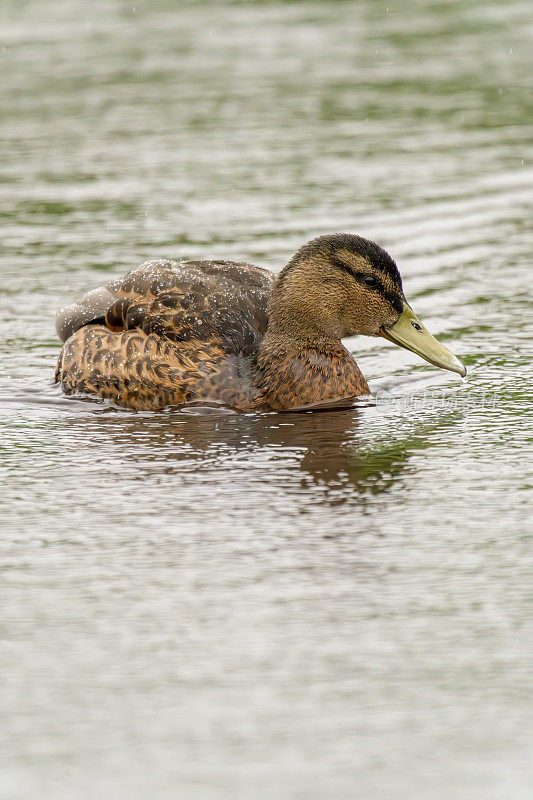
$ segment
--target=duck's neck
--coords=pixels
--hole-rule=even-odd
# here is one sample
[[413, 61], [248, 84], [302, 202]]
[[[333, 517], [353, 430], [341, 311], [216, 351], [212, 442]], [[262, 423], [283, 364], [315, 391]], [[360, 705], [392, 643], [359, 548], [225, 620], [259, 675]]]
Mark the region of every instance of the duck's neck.
[[300, 330], [296, 325], [291, 333], [270, 324], [267, 332], [260, 346], [254, 367], [254, 383], [259, 392], [257, 407], [277, 411], [285, 411], [293, 408], [317, 405], [346, 400], [347, 407], [351, 398], [370, 393], [368, 386], [354, 359], [338, 339], [326, 337], [315, 330]]
[[350, 405], [350, 398], [370, 393], [368, 386], [354, 359], [342, 344], [341, 339], [346, 333], [342, 326], [334, 293], [323, 293], [314, 273], [316, 266], [312, 260], [296, 264], [291, 261], [282, 271], [272, 289], [268, 305], [268, 326], [254, 365], [254, 384], [258, 392], [258, 406], [263, 410], [283, 411], [302, 406], [311, 406], [346, 399], [346, 405]]

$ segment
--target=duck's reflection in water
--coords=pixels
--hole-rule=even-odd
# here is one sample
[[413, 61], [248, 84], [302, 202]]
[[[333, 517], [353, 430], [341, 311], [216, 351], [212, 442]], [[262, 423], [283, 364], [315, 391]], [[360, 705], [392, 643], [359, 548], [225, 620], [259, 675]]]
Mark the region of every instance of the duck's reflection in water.
[[[265, 480], [276, 472], [283, 473], [299, 471], [301, 487], [320, 484], [331, 488], [349, 485], [360, 491], [375, 493], [386, 491], [406, 469], [412, 452], [426, 447], [427, 443], [419, 428], [413, 436], [369, 445], [364, 410], [351, 409], [340, 411], [252, 416], [217, 412], [166, 412], [148, 415], [119, 412], [92, 415], [83, 419], [92, 429], [86, 431], [86, 443], [91, 440], [96, 427], [99, 432], [94, 447], [112, 448], [117, 456], [139, 464], [139, 475], [161, 471], [166, 472], [201, 471], [215, 467], [220, 470], [220, 480], [224, 480], [224, 471], [231, 469], [264, 469]], [[103, 445], [102, 434], [108, 440]]]

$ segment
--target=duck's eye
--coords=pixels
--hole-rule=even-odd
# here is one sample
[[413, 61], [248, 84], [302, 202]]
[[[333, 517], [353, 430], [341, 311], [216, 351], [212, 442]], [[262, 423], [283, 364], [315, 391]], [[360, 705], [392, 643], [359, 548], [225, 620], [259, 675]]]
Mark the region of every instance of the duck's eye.
[[365, 276], [364, 281], [365, 284], [370, 287], [375, 287], [379, 284], [378, 283], [377, 279], [373, 276]]

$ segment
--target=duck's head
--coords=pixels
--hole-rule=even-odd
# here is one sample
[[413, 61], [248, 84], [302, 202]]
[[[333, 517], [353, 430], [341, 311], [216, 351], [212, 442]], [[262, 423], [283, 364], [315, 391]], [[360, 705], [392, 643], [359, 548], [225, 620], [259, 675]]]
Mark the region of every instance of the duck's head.
[[321, 236], [309, 242], [299, 249], [282, 271], [273, 289], [269, 307], [270, 326], [283, 335], [307, 339], [340, 339], [357, 335], [381, 336], [415, 353], [436, 366], [466, 375], [466, 369], [456, 356], [430, 334], [407, 302], [403, 292], [401, 276], [393, 259], [376, 243], [352, 234], [341, 233]]

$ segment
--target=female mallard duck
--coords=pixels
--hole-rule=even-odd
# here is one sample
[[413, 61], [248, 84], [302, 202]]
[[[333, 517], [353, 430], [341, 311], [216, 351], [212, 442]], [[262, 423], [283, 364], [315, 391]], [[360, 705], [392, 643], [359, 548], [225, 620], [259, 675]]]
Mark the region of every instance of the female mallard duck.
[[349, 406], [357, 396], [370, 394], [366, 380], [340, 339], [357, 335], [382, 336], [414, 352], [436, 366], [466, 375], [466, 367], [427, 331], [405, 300], [400, 275], [393, 259], [377, 244], [353, 234], [339, 234], [320, 236], [301, 247], [278, 276], [250, 264], [227, 261], [152, 261], [84, 296], [76, 303], [58, 311], [55, 325], [63, 344], [55, 377], [67, 394], [90, 393], [130, 408], [153, 410], [197, 402], [222, 404], [241, 411], [278, 411]]

